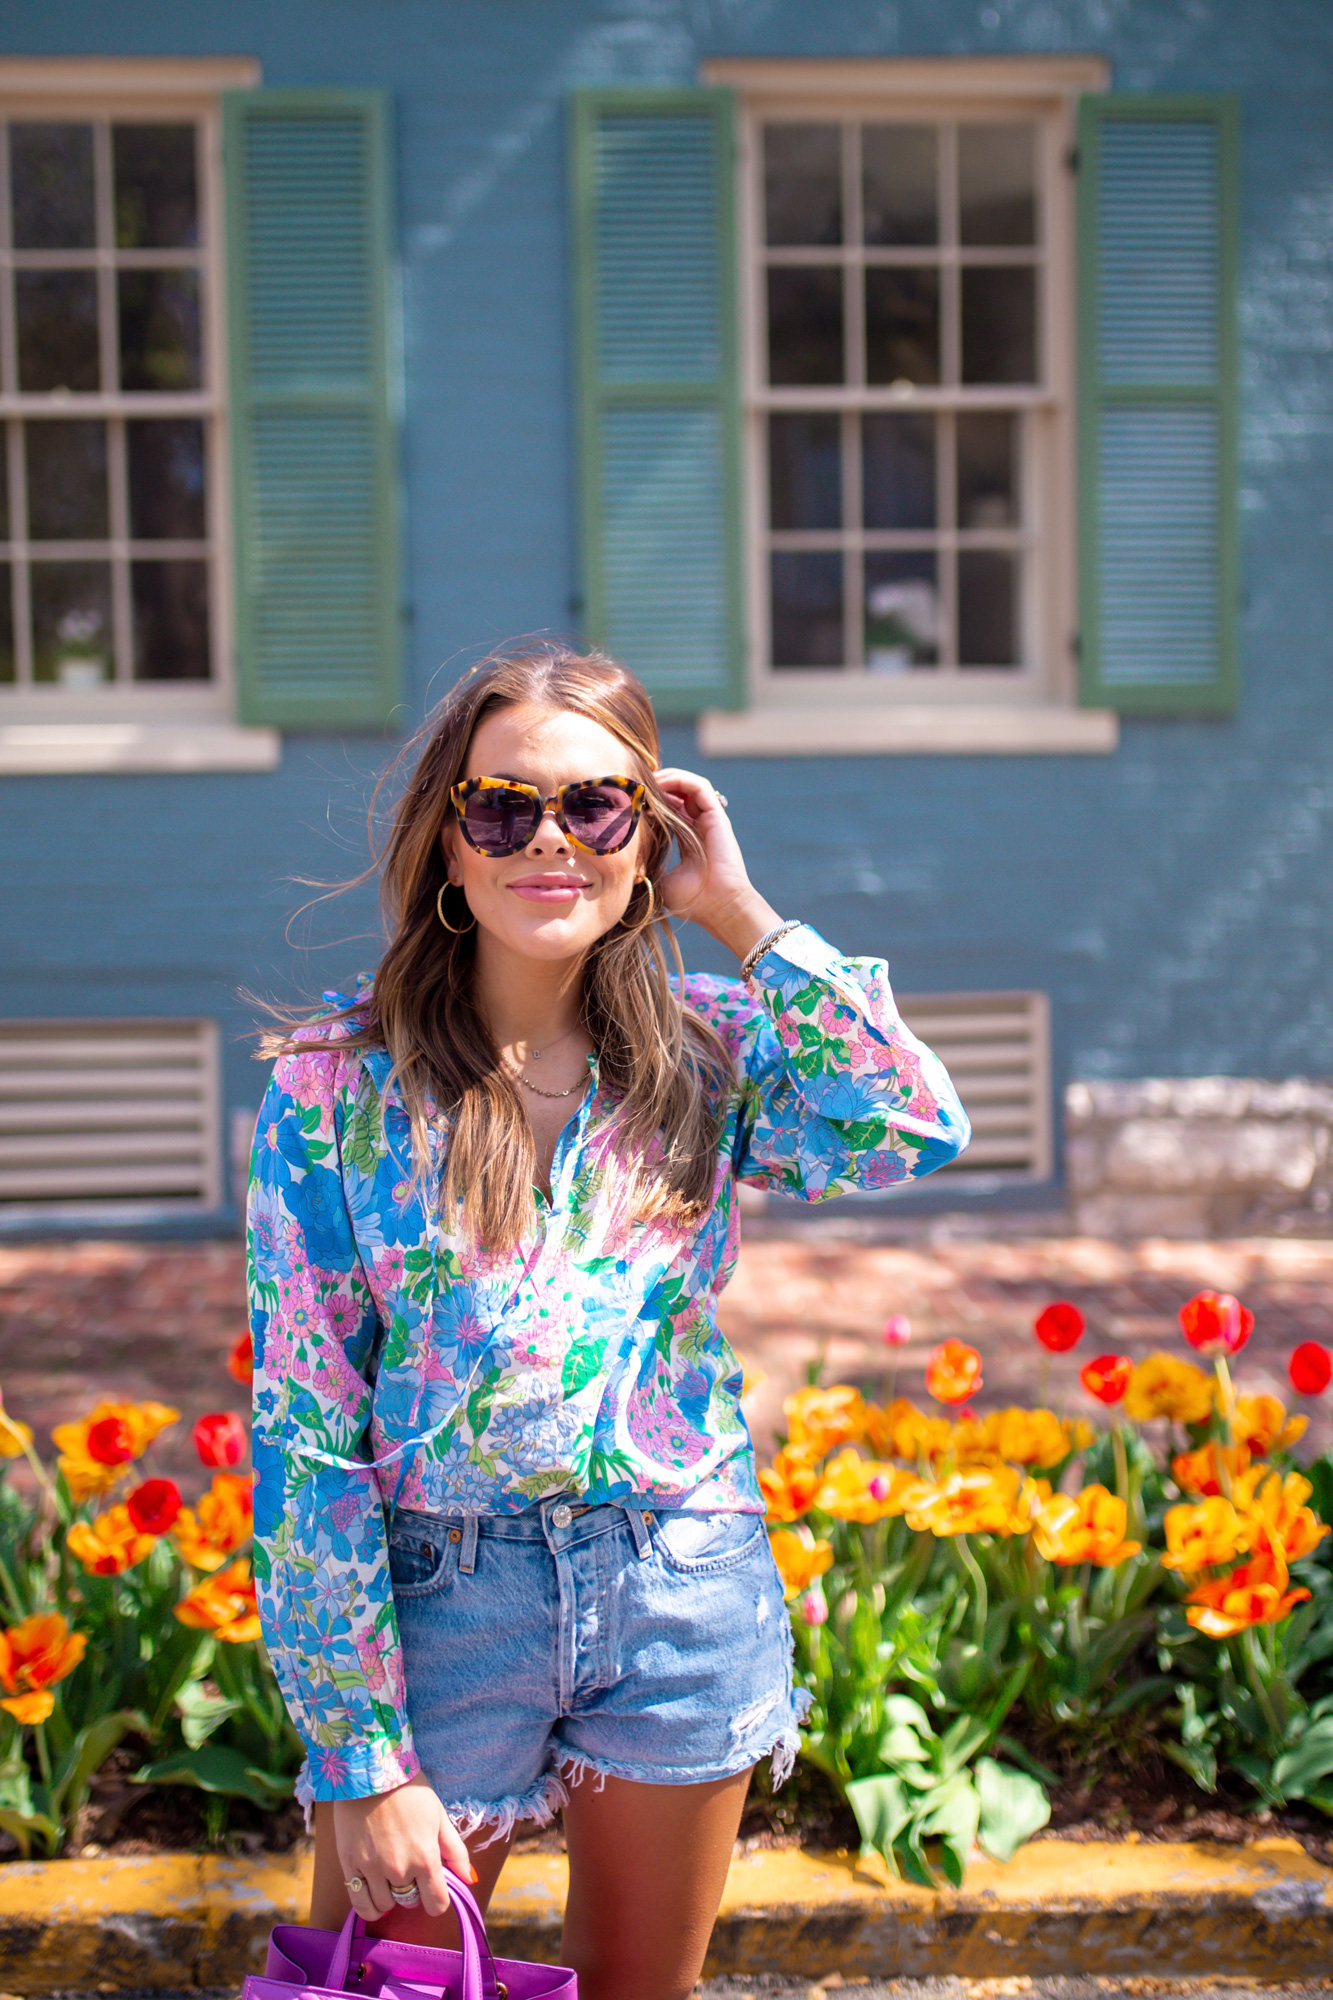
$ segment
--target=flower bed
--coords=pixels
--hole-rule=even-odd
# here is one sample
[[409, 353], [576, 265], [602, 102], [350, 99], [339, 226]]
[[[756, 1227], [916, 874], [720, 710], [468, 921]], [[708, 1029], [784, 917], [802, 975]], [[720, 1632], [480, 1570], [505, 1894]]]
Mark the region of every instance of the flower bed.
[[[896, 1396], [877, 1406], [853, 1387], [812, 1385], [785, 1401], [788, 1435], [762, 1478], [776, 1557], [792, 1609], [799, 1677], [813, 1698], [802, 1750], [851, 1808], [863, 1841], [911, 1881], [961, 1880], [974, 1842], [1002, 1860], [1047, 1822], [1057, 1776], [1041, 1752], [1109, 1751], [1146, 1735], [1205, 1794], [1237, 1790], [1257, 1814], [1303, 1803], [1333, 1815], [1333, 1582], [1323, 1515], [1333, 1510], [1333, 1464], [1327, 1455], [1299, 1471], [1292, 1454], [1307, 1425], [1273, 1397], [1236, 1395], [1228, 1363], [1248, 1339], [1253, 1319], [1234, 1297], [1204, 1292], [1181, 1308], [1184, 1337], [1214, 1364], [1211, 1373], [1178, 1355], [1098, 1356], [1081, 1370], [1089, 1405], [1115, 1413], [1105, 1424], [1039, 1407], [976, 1415], [965, 1405], [981, 1386], [981, 1356], [958, 1340], [937, 1348], [925, 1373], [935, 1412]], [[1039, 1314], [1034, 1333], [1045, 1350], [1068, 1351], [1085, 1331], [1078, 1309], [1060, 1301]], [[1333, 1373], [1333, 1355], [1307, 1341], [1290, 1358], [1297, 1393], [1321, 1394]], [[887, 1341], [903, 1338], [902, 1322], [889, 1322]]]
[[[926, 1370], [932, 1409], [816, 1382], [786, 1401], [787, 1437], [761, 1477], [796, 1634], [797, 1672], [813, 1698], [796, 1786], [776, 1801], [758, 1780], [748, 1831], [844, 1841], [851, 1827], [911, 1881], [960, 1880], [974, 1840], [1001, 1859], [1054, 1818], [1227, 1836], [1268, 1814], [1302, 1832], [1333, 1810], [1333, 1569], [1326, 1518], [1333, 1512], [1333, 1463], [1327, 1455], [1300, 1469], [1294, 1455], [1306, 1423], [1272, 1397], [1237, 1395], [1227, 1363], [1249, 1337], [1246, 1310], [1226, 1295], [1202, 1294], [1181, 1310], [1182, 1332], [1214, 1364], [1211, 1373], [1180, 1355], [1097, 1356], [1082, 1369], [1086, 1411], [971, 1411], [983, 1365], [974, 1348], [946, 1340]], [[174, 1481], [150, 1474], [151, 1451], [180, 1415], [162, 1404], [105, 1402], [54, 1432], [55, 1466], [38, 1456], [30, 1430], [0, 1411], [0, 1455], [30, 1468], [29, 1490], [0, 1479], [0, 1839], [21, 1855], [67, 1852], [90, 1837], [175, 1846], [230, 1836], [242, 1846], [291, 1844], [300, 1821], [289, 1799], [301, 1755], [259, 1640], [248, 1554], [252, 1523], [244, 1423], [225, 1411], [201, 1416], [192, 1432], [208, 1486], [187, 1503]], [[1057, 1301], [1036, 1320], [1042, 1349], [1068, 1352], [1084, 1335], [1077, 1309]], [[1293, 1388], [1308, 1397], [1328, 1387], [1333, 1357], [1309, 1341], [1290, 1357]], [[238, 1342], [229, 1367], [248, 1381], [249, 1341]], [[898, 1318], [885, 1331], [891, 1351], [909, 1332]]]

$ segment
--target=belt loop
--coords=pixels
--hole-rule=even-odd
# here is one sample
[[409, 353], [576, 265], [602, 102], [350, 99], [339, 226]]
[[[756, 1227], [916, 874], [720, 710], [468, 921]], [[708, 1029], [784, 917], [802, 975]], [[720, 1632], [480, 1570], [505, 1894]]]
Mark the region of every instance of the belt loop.
[[636, 1507], [626, 1506], [624, 1510], [627, 1516], [634, 1539], [639, 1560], [647, 1560], [651, 1554], [652, 1548], [651, 1541], [642, 1510]]
[[462, 1574], [473, 1574], [475, 1567], [479, 1525], [479, 1516], [475, 1514], [466, 1514], [463, 1519], [462, 1539], [459, 1562], [459, 1569]]

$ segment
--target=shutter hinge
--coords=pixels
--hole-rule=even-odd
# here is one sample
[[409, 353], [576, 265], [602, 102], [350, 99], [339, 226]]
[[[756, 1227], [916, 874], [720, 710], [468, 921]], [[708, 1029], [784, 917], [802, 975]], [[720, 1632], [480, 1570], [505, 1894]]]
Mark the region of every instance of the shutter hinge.
[[1073, 174], [1078, 174], [1080, 167], [1080, 154], [1078, 146], [1072, 146], [1065, 151], [1063, 158], [1067, 170]]

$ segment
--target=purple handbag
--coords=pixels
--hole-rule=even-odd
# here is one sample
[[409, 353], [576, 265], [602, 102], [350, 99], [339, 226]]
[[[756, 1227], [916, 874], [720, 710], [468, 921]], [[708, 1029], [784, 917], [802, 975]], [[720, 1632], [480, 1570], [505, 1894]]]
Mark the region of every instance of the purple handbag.
[[494, 1958], [488, 1943], [484, 1918], [467, 1886], [446, 1869], [451, 1899], [459, 1921], [463, 1950], [459, 1952], [367, 1936], [363, 1920], [351, 1913], [339, 1933], [296, 1925], [277, 1925], [271, 1933], [264, 1975], [246, 1978], [240, 2000], [344, 2000], [348, 1993], [383, 1996], [385, 2000], [504, 2000], [577, 2000], [577, 1977], [569, 1968]]

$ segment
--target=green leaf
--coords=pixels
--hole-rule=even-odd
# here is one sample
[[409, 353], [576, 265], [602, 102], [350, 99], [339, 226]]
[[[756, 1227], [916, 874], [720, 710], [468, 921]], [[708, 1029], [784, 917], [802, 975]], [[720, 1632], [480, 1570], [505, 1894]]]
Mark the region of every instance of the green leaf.
[[961, 1770], [987, 1741], [991, 1731], [987, 1722], [982, 1718], [964, 1715], [957, 1718], [941, 1739], [940, 1775], [946, 1778]]
[[846, 1787], [847, 1800], [856, 1818], [864, 1846], [879, 1851], [891, 1867], [897, 1867], [893, 1853], [895, 1842], [912, 1820], [915, 1807], [899, 1777], [890, 1773], [857, 1780]]
[[145, 1766], [133, 1774], [133, 1782], [140, 1784], [185, 1784], [216, 1795], [244, 1797], [263, 1809], [270, 1811], [278, 1800], [291, 1794], [294, 1780], [264, 1772], [255, 1766], [239, 1751], [228, 1746], [207, 1743], [196, 1749], [189, 1750]]
[[878, 1749], [878, 1754], [883, 1765], [890, 1768], [903, 1763], [925, 1764], [930, 1761], [929, 1752], [924, 1746], [919, 1734], [909, 1726], [899, 1725], [886, 1731], [881, 1739]]
[[934, 1734], [933, 1728], [925, 1709], [912, 1697], [901, 1694], [895, 1694], [887, 1697], [884, 1703], [884, 1712], [887, 1723], [911, 1727], [928, 1738]]
[[133, 1730], [148, 1733], [147, 1718], [135, 1711], [123, 1710], [99, 1718], [77, 1733], [53, 1777], [51, 1791], [51, 1810], [57, 1815], [75, 1813], [82, 1802], [92, 1777], [127, 1733]]
[[977, 1763], [974, 1776], [980, 1804], [979, 1840], [981, 1845], [998, 1861], [1007, 1862], [1021, 1845], [1050, 1820], [1051, 1807], [1044, 1787], [1033, 1777], [1004, 1765], [989, 1757], [982, 1757]]
[[39, 1833], [47, 1845], [48, 1854], [54, 1854], [61, 1838], [61, 1829], [54, 1820], [40, 1813], [23, 1813], [9, 1807], [0, 1807], [0, 1830], [12, 1835], [19, 1847], [21, 1856], [25, 1861], [30, 1857], [32, 1836]]
[[574, 1342], [566, 1353], [561, 1376], [562, 1389], [566, 1398], [575, 1396], [595, 1377], [600, 1367], [607, 1343], [607, 1337]]
[[995, 1748], [1003, 1752], [1010, 1762], [1019, 1766], [1046, 1787], [1056, 1787], [1060, 1782], [1059, 1777], [1030, 1753], [1017, 1741], [1006, 1733], [996, 1737]]
[[1272, 1768], [1271, 1781], [1288, 1799], [1305, 1797], [1307, 1785], [1333, 1772], [1333, 1716], [1327, 1716], [1309, 1725], [1296, 1747], [1278, 1757]]
[[182, 1733], [190, 1750], [198, 1749], [229, 1716], [238, 1712], [244, 1706], [240, 1701], [208, 1693], [200, 1681], [187, 1681], [176, 1694], [175, 1706], [182, 1719]]
[[976, 1788], [967, 1773], [959, 1771], [938, 1788], [928, 1803], [928, 1808], [920, 1822], [921, 1836], [938, 1836], [942, 1841], [941, 1864], [948, 1879], [956, 1888], [962, 1885], [969, 1853], [977, 1835], [980, 1812], [980, 1802]]
[[1166, 1743], [1162, 1746], [1167, 1756], [1186, 1772], [1199, 1788], [1209, 1794], [1215, 1793], [1217, 1786], [1217, 1763], [1216, 1752], [1212, 1744], [1206, 1742], [1193, 1744]]

